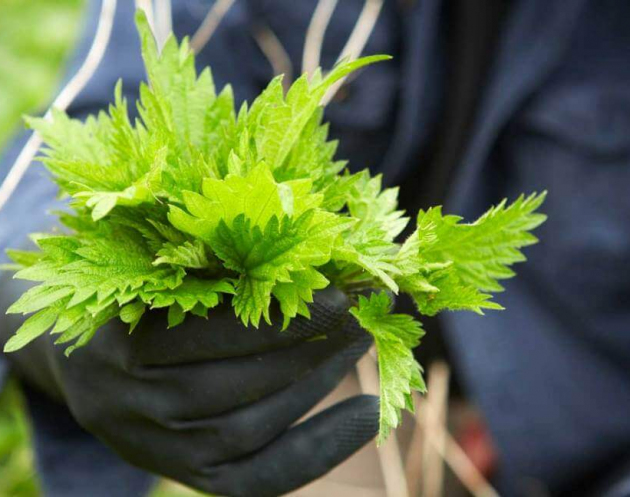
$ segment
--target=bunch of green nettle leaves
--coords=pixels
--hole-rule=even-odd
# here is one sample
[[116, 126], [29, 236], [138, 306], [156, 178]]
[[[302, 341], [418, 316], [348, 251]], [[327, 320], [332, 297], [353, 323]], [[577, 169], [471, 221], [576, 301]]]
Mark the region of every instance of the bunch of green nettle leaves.
[[63, 192], [73, 198], [73, 214], [58, 214], [71, 234], [37, 235], [38, 252], [9, 251], [20, 269], [15, 277], [38, 282], [8, 310], [13, 313], [34, 313], [6, 344], [5, 352], [15, 351], [50, 329], [59, 344], [73, 343], [67, 351], [86, 345], [101, 326], [118, 317], [133, 330], [147, 309], [168, 308], [168, 326], [178, 326], [188, 313], [205, 317], [210, 309], [222, 303], [233, 306], [237, 319], [257, 327], [261, 319], [269, 321], [269, 308], [274, 298], [284, 317], [284, 328], [297, 314], [308, 317], [314, 291], [333, 285], [345, 291], [355, 303], [350, 312], [375, 339], [380, 373], [380, 442], [399, 423], [402, 408], [413, 409], [412, 391], [425, 391], [420, 367], [412, 353], [424, 332], [413, 316], [391, 313], [391, 294], [409, 293], [421, 314], [432, 315], [444, 310], [502, 309], [487, 292], [503, 290], [497, 280], [514, 276], [508, 265], [525, 260], [519, 249], [537, 241], [529, 231], [541, 224], [546, 216], [534, 212], [544, 200], [544, 194], [520, 198], [508, 206], [503, 201], [472, 224], [463, 224], [460, 217], [443, 214], [439, 207], [419, 212], [416, 231], [402, 244], [394, 242], [409, 221], [397, 207], [397, 188], [381, 190], [381, 178], [364, 171], [351, 175], [335, 157], [336, 142], [327, 141], [327, 126], [322, 124], [321, 98], [333, 84], [356, 69], [389, 57], [376, 55], [338, 64], [324, 77], [320, 72], [297, 79], [285, 96], [280, 77], [274, 79], [250, 107], [243, 105], [236, 116], [230, 86], [217, 95], [209, 68], [197, 77], [193, 56], [185, 39], [180, 47], [172, 36], [159, 54], [144, 15], [136, 16], [149, 83], [140, 86], [139, 120], [131, 124], [119, 83], [114, 106], [83, 123], [57, 111], [50, 120], [29, 119], [28, 124], [42, 135], [48, 147], [44, 162]]

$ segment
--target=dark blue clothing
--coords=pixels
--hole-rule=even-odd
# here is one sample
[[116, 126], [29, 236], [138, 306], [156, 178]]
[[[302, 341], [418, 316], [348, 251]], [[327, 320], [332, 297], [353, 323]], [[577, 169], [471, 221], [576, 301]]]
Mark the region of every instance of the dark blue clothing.
[[[517, 268], [520, 277], [509, 281], [498, 299], [508, 310], [480, 317], [470, 314], [448, 314], [444, 319], [446, 333], [466, 388], [484, 413], [501, 456], [501, 495], [525, 495], [533, 480], [540, 480], [555, 493], [575, 493], [630, 457], [630, 237], [630, 3], [613, 0], [513, 0], [498, 40], [497, 53], [481, 94], [476, 120], [446, 200], [446, 210], [474, 218], [492, 202], [524, 192], [550, 190], [544, 209], [550, 220], [537, 232], [542, 243], [525, 251], [530, 261]], [[421, 167], [416, 158], [431, 138], [444, 100], [444, 44], [449, 24], [443, 22], [443, 0], [388, 1], [364, 53], [392, 53], [396, 62], [373, 65], [351, 84], [345, 99], [330, 105], [326, 112], [334, 137], [341, 139], [339, 157], [350, 159], [351, 167], [383, 172], [387, 183], [413, 188], [406, 179]], [[304, 34], [316, 1], [288, 2], [277, 0], [237, 0], [198, 60], [199, 65], [211, 65], [218, 86], [231, 82], [238, 100], [252, 99], [271, 77], [271, 67], [249, 34], [258, 19], [264, 18], [286, 47], [295, 67], [299, 67]], [[49, 496], [112, 495], [108, 477], [118, 481], [120, 497], [141, 495], [149, 480], [143, 473], [130, 469], [73, 424], [67, 413], [41, 407], [47, 402], [30, 394], [42, 477]], [[112, 42], [100, 67], [71, 110], [80, 116], [100, 109], [110, 100], [116, 80], [122, 76], [129, 97], [143, 77], [130, 2], [120, 2]], [[52, 203], [54, 189], [38, 167], [33, 167], [0, 217], [0, 248], [18, 245], [26, 233], [47, 228], [52, 220], [41, 215]], [[324, 67], [331, 66], [353, 27], [364, 0], [345, 0], [336, 9], [321, 52]], [[173, 2], [176, 35], [192, 34], [207, 11], [209, 2], [190, 0]], [[93, 5], [88, 32], [93, 32], [97, 5]], [[84, 464], [61, 463], [78, 457]], [[2, 178], [11, 159], [0, 172]]]

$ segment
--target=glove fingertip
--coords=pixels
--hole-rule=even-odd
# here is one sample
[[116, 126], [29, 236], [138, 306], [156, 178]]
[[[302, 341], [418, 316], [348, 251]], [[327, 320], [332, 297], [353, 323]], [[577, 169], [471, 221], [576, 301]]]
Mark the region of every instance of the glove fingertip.
[[377, 435], [379, 427], [379, 401], [378, 397], [371, 395], [360, 395], [347, 400], [345, 408], [352, 412], [347, 414], [343, 422], [335, 427], [335, 441], [338, 453], [340, 457], [348, 457], [358, 450], [371, 440]]
[[342, 291], [331, 285], [324, 289], [316, 292], [314, 295], [314, 300], [310, 307], [311, 312], [319, 310], [337, 314], [345, 314], [350, 306], [350, 301], [348, 296]]

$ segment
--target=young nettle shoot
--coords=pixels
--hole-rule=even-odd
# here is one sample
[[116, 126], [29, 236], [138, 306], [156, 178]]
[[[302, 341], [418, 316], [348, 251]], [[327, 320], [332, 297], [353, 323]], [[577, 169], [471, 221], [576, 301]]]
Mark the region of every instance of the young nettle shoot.
[[217, 95], [209, 68], [197, 75], [187, 40], [178, 45], [172, 36], [159, 54], [144, 14], [136, 16], [149, 83], [140, 86], [139, 119], [131, 123], [119, 83], [113, 106], [82, 123], [58, 111], [49, 119], [28, 119], [28, 124], [42, 135], [47, 146], [43, 161], [62, 191], [72, 198], [72, 213], [58, 215], [69, 232], [37, 237], [38, 252], [9, 251], [20, 268], [15, 277], [38, 282], [8, 310], [13, 313], [33, 313], [6, 345], [5, 352], [16, 351], [50, 329], [59, 344], [68, 344], [67, 353], [88, 343], [101, 326], [117, 317], [134, 329], [147, 309], [168, 308], [168, 326], [178, 326], [189, 313], [205, 317], [217, 305], [232, 305], [237, 319], [256, 328], [262, 320], [269, 321], [272, 301], [278, 302], [286, 328], [297, 315], [308, 317], [314, 292], [332, 284], [348, 293], [355, 304], [350, 313], [375, 340], [380, 374], [380, 442], [399, 424], [402, 408], [413, 409], [412, 391], [425, 391], [420, 367], [412, 353], [423, 335], [421, 324], [410, 315], [391, 313], [391, 294], [406, 293], [412, 297], [420, 314], [432, 315], [444, 310], [465, 310], [481, 313], [486, 309], [502, 309], [490, 295], [503, 289], [497, 280], [514, 276], [509, 266], [524, 259], [520, 249], [537, 241], [530, 231], [544, 222], [545, 216], [536, 212], [545, 194], [521, 197], [511, 204], [500, 203], [472, 224], [462, 223], [460, 217], [443, 214], [439, 206], [416, 214], [417, 229], [401, 244], [395, 240], [410, 221], [397, 207], [397, 188], [382, 189], [380, 176], [372, 177], [367, 170], [351, 175], [335, 157], [336, 142], [328, 140], [320, 102], [330, 86], [354, 70], [390, 57], [373, 56], [340, 63], [325, 75], [301, 76], [284, 94], [281, 79], [276, 77], [253, 102], [236, 113], [229, 85]]

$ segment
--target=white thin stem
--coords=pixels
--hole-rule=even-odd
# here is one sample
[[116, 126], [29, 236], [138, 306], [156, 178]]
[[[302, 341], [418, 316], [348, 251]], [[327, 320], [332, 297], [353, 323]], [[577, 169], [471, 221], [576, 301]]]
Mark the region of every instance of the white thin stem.
[[[337, 62], [347, 58], [353, 60], [359, 57], [363, 51], [378, 19], [383, 6], [384, 0], [366, 0], [358, 20], [346, 44], [340, 53]], [[342, 78], [330, 88], [322, 100], [321, 105], [327, 105], [332, 99], [336, 93], [346, 80], [346, 78]]]
[[[377, 451], [385, 485], [387, 497], [409, 497], [405, 472], [401, 456], [401, 452], [395, 434], [392, 433], [386, 442]], [[363, 393], [375, 395], [379, 395], [379, 382], [378, 371], [375, 360], [368, 354], [358, 361], [356, 368], [360, 386]]]
[[235, 0], [217, 0], [210, 9], [200, 26], [194, 34], [191, 40], [190, 45], [194, 53], [199, 53], [201, 50], [208, 42], [223, 18], [235, 2]]
[[332, 15], [337, 5], [338, 0], [319, 0], [311, 19], [306, 34], [302, 60], [302, 71], [311, 76], [320, 64], [321, 51], [326, 30]]
[[[50, 118], [52, 108], [66, 110], [71, 103], [82, 90], [93, 75], [103, 57], [109, 41], [116, 9], [117, 0], [102, 0], [101, 11], [95, 36], [89, 51], [83, 64], [58, 95], [45, 115], [46, 120]], [[0, 186], [0, 212], [11, 197], [40, 147], [42, 140], [38, 133], [33, 132]]]
[[383, 6], [384, 0], [366, 0], [357, 22], [349, 38], [336, 61], [338, 62], [345, 58], [355, 59], [359, 57], [364, 49], [377, 21]]
[[155, 33], [159, 48], [162, 48], [172, 31], [172, 7], [171, 0], [155, 0]]
[[293, 68], [290, 58], [283, 45], [268, 25], [259, 23], [253, 31], [253, 36], [258, 45], [272, 67], [275, 76], [282, 74], [285, 75], [282, 82], [285, 92], [288, 91], [293, 79]]

